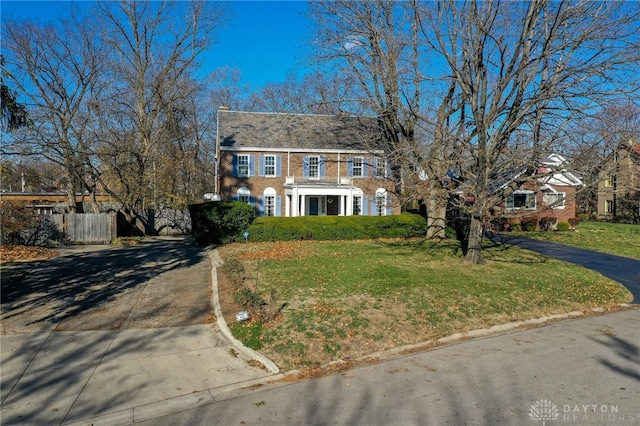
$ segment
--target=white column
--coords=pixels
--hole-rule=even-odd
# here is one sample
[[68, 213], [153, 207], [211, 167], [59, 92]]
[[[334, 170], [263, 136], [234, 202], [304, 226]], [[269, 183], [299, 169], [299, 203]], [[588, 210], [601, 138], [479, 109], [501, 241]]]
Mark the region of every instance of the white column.
[[291, 215], [291, 194], [285, 194], [285, 211], [284, 216], [286, 217], [290, 217]]
[[306, 208], [306, 196], [302, 195], [300, 198], [300, 209], [299, 207], [300, 216], [305, 216]]
[[346, 215], [345, 206], [345, 197], [344, 195], [340, 195], [339, 198], [339, 206], [340, 204], [339, 210], [339, 214], [340, 216], [344, 216]]
[[299, 209], [298, 203], [298, 199], [299, 195], [297, 186], [292, 189], [291, 201], [292, 203], [291, 212], [291, 216], [294, 217], [298, 216], [298, 207]]

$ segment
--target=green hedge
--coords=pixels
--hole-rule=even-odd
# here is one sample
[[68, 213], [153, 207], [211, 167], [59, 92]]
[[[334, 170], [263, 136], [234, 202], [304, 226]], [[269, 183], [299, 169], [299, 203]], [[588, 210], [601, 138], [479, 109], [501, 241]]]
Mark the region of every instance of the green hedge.
[[223, 244], [243, 239], [242, 235], [249, 226], [255, 217], [255, 212], [253, 208], [246, 203], [238, 202], [221, 202], [210, 202], [199, 204], [189, 206], [192, 223], [192, 234], [198, 244]]
[[259, 242], [268, 241], [318, 240], [341, 240], [391, 238], [406, 238], [426, 235], [427, 225], [425, 219], [419, 215], [408, 213], [404, 213], [400, 215], [380, 216], [315, 216], [293, 217], [259, 217], [248, 227], [249, 241]]

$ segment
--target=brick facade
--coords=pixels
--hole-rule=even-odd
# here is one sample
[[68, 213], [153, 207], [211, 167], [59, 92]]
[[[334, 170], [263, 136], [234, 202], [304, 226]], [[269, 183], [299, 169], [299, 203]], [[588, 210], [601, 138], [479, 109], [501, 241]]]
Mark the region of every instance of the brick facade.
[[347, 127], [344, 117], [285, 114], [243, 113], [221, 110], [219, 114], [218, 169], [217, 191], [223, 200], [243, 200], [255, 207], [259, 215], [293, 216], [316, 215], [376, 215], [399, 214], [401, 209], [397, 197], [391, 193], [393, 186], [383, 150], [376, 149], [374, 138], [368, 139], [368, 143], [363, 143], [365, 130], [353, 132], [365, 119], [350, 119]]

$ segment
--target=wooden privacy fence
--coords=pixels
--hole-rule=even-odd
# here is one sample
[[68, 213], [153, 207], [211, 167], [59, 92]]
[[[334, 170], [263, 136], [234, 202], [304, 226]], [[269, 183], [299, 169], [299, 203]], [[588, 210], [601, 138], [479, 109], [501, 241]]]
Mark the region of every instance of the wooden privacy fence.
[[97, 214], [57, 214], [44, 216], [49, 225], [57, 231], [58, 238], [66, 243], [75, 244], [110, 244], [116, 237], [116, 230], [117, 222], [115, 213], [99, 213]]

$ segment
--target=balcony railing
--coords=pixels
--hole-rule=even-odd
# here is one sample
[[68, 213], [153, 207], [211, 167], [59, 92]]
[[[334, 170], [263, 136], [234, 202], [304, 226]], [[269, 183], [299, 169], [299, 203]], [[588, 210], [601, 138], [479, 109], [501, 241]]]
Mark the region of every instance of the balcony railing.
[[327, 176], [320, 178], [313, 178], [297, 176], [287, 176], [286, 178], [285, 185], [306, 184], [317, 184], [347, 186], [351, 186], [353, 183], [353, 177], [347, 177]]

